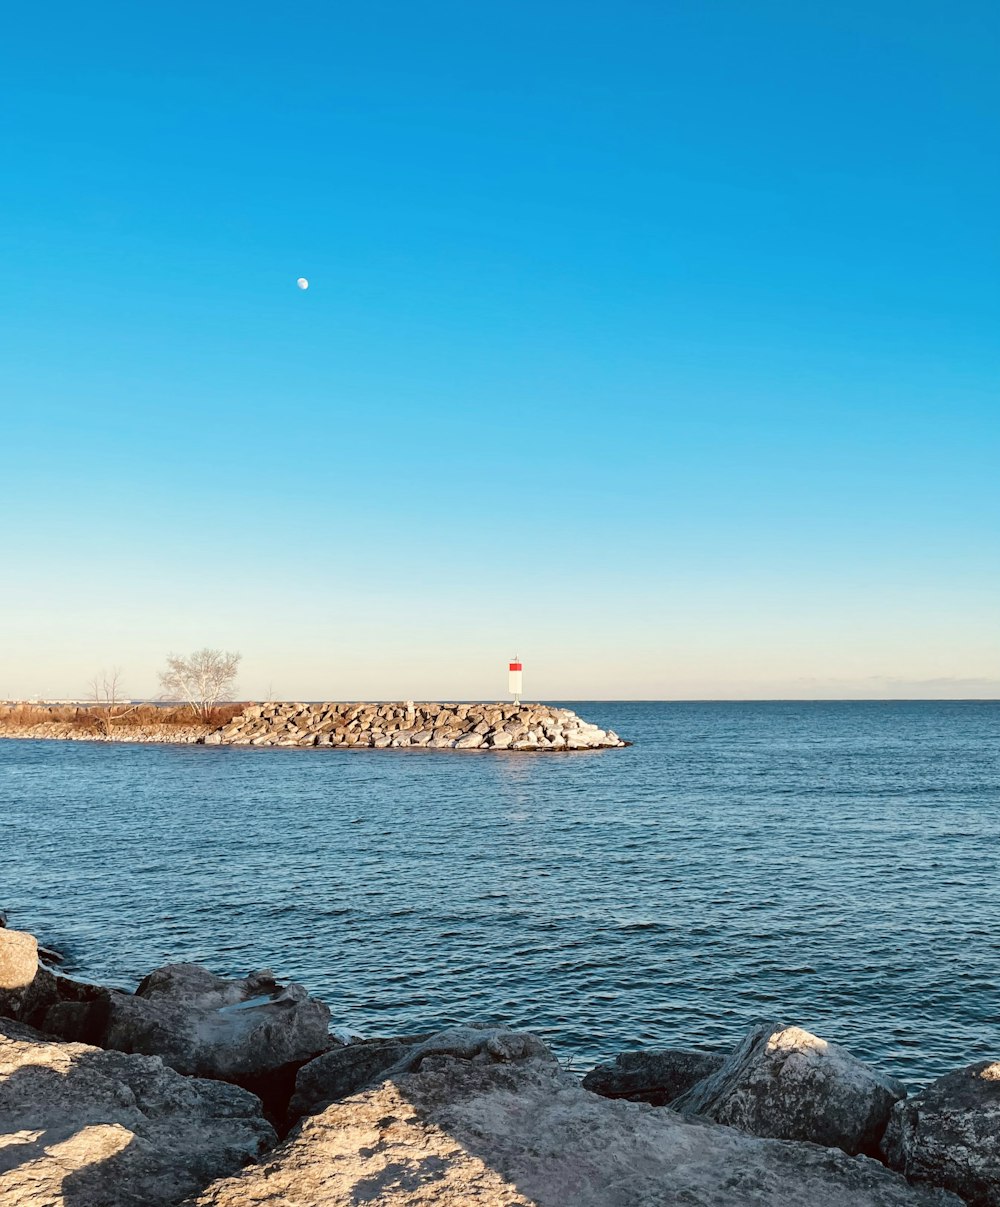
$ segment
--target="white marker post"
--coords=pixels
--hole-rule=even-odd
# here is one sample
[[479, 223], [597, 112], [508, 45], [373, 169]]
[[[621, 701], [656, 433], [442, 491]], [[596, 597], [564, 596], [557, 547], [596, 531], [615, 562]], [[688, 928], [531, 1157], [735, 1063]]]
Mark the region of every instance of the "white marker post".
[[522, 685], [522, 664], [519, 659], [515, 656], [515, 660], [509, 663], [509, 683], [508, 690], [514, 697], [514, 703], [519, 705], [521, 701]]

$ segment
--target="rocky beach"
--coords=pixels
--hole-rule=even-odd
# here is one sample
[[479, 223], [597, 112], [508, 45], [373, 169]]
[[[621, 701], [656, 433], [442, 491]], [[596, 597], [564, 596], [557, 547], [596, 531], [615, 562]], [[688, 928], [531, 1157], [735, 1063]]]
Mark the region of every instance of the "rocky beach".
[[221, 724], [206, 724], [195, 717], [169, 723], [158, 720], [153, 709], [147, 707], [142, 721], [135, 721], [129, 713], [109, 717], [106, 710], [86, 706], [70, 710], [58, 707], [8, 705], [0, 708], [0, 738], [196, 743], [215, 745], [487, 751], [574, 751], [624, 747], [629, 744], [615, 734], [583, 719], [570, 709], [539, 704], [403, 702], [392, 703], [268, 703], [247, 705]]
[[25, 931], [0, 927], [0, 1203], [7, 1207], [217, 1207], [465, 1204], [529, 1207], [741, 1207], [947, 1207], [1000, 1206], [1000, 1062], [979, 1061], [940, 1077], [916, 1094], [838, 1045], [795, 1026], [774, 1022], [754, 1027], [732, 1050], [641, 1049], [616, 1053], [581, 1077], [569, 1052], [554, 1053], [532, 1034], [474, 1022], [438, 1031], [362, 1038], [302, 985], [283, 983], [267, 968], [229, 979], [190, 963], [154, 969], [131, 993], [60, 975], [56, 956]]

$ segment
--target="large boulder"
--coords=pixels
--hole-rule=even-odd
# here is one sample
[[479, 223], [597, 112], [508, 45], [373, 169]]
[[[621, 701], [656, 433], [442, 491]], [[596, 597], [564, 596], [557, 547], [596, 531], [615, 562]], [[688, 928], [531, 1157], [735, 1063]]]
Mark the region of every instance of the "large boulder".
[[945, 1187], [956, 1192], [973, 1207], [1000, 1207], [1000, 1062], [982, 1061], [941, 1077], [918, 1094], [895, 1105], [881, 1148], [888, 1164], [913, 1179]]
[[425, 1058], [432, 1056], [449, 1056], [486, 1062], [528, 1058], [553, 1059], [548, 1049], [532, 1035], [492, 1026], [467, 1025], [431, 1034], [362, 1041], [336, 1048], [314, 1059], [299, 1070], [288, 1114], [291, 1123], [389, 1076], [417, 1070]]
[[0, 1010], [6, 1005], [13, 1010], [15, 1001], [19, 1001], [26, 994], [34, 979], [39, 967], [37, 942], [33, 935], [0, 927]]
[[22, 1022], [54, 1034], [63, 1035], [65, 1029], [72, 1033], [64, 1037], [93, 1043], [98, 1039], [100, 1028], [94, 1005], [97, 1000], [106, 998], [109, 992], [98, 986], [78, 981], [54, 973], [39, 962], [40, 950], [34, 937], [29, 934], [0, 929], [0, 1017]]
[[310, 1061], [299, 1069], [288, 1111], [289, 1120], [293, 1122], [351, 1094], [381, 1078], [383, 1074], [406, 1056], [416, 1045], [430, 1037], [422, 1036], [363, 1040], [336, 1047]]
[[449, 1032], [411, 1050], [391, 1077], [306, 1119], [265, 1163], [209, 1186], [196, 1201], [198, 1207], [249, 1207], [272, 1202], [287, 1207], [354, 1207], [362, 1202], [391, 1207], [569, 1207], [831, 1207], [961, 1207], [960, 1200], [945, 1192], [912, 1186], [877, 1162], [810, 1145], [765, 1140], [640, 1104], [609, 1100], [589, 1093], [533, 1038], [495, 1030], [478, 1034]]
[[237, 1086], [182, 1077], [155, 1058], [102, 1051], [86, 1045], [53, 1042], [23, 1024], [0, 1019], [0, 1205], [12, 1207], [169, 1207], [198, 1192], [215, 1178], [232, 1174], [275, 1144], [276, 1135], [262, 1116], [260, 1101]]
[[671, 1103], [697, 1083], [718, 1070], [726, 1059], [725, 1054], [678, 1050], [638, 1051], [619, 1053], [612, 1063], [598, 1065], [583, 1078], [583, 1088], [609, 1098], [619, 1098], [661, 1106]]
[[718, 1070], [672, 1102], [675, 1110], [708, 1118], [756, 1135], [791, 1140], [808, 1140], [820, 1145], [838, 1147], [849, 1153], [876, 1154], [893, 1105], [905, 1096], [905, 1088], [896, 1081], [877, 1072], [841, 1048], [799, 1028], [767, 1025], [751, 1030]]
[[112, 991], [100, 1045], [126, 1052], [160, 1056], [173, 1068], [184, 1074], [229, 1080], [256, 1088], [256, 1082], [309, 1060], [329, 1047], [330, 1010], [298, 984], [279, 985], [267, 970], [239, 979], [220, 978], [198, 965], [180, 964], [163, 967], [143, 979], [134, 995]]

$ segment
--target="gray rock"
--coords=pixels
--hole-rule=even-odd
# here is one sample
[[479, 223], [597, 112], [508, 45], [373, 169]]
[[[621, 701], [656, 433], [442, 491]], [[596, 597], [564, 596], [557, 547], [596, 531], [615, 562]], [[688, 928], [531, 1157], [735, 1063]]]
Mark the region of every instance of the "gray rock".
[[614, 1062], [597, 1066], [584, 1077], [582, 1083], [585, 1089], [609, 1098], [619, 1098], [661, 1106], [671, 1102], [704, 1078], [717, 1071], [725, 1061], [725, 1054], [678, 1050], [624, 1052], [616, 1056]]
[[941, 1077], [912, 1098], [896, 1103], [881, 1147], [887, 1163], [913, 1180], [939, 1185], [957, 1193], [973, 1207], [1000, 1207], [1000, 1062], [982, 1061]]
[[297, 1074], [294, 1093], [289, 1105], [288, 1116], [292, 1122], [331, 1103], [347, 1097], [382, 1077], [389, 1070], [429, 1036], [421, 1036], [363, 1040], [332, 1049], [304, 1065]]
[[86, 1045], [53, 1042], [24, 1025], [0, 1019], [0, 1203], [7, 1207], [173, 1207], [214, 1180], [236, 1171], [271, 1147], [278, 1139], [262, 1115], [259, 1100], [239, 1087], [182, 1077], [155, 1058], [100, 1051]]
[[536, 1037], [530, 1033], [513, 1031], [502, 1027], [475, 1025], [466, 1025], [447, 1029], [429, 1036], [409, 1049], [398, 1062], [389, 1069], [387, 1076], [417, 1072], [428, 1058], [444, 1057], [487, 1064], [497, 1062], [510, 1063], [530, 1060], [554, 1063], [555, 1058], [548, 1048]]
[[267, 970], [238, 981], [222, 978], [195, 964], [169, 965], [147, 976], [133, 995], [111, 990], [107, 1023], [99, 1042], [102, 1046], [126, 1052], [160, 1056], [173, 1068], [188, 1075], [220, 1078], [250, 1084], [291, 1064], [308, 1060], [329, 1047], [329, 1009], [298, 984], [279, 986]]
[[462, 1029], [428, 1040], [412, 1072], [398, 1069], [379, 1083], [308, 1118], [261, 1165], [213, 1184], [196, 1201], [197, 1207], [254, 1207], [271, 1203], [291, 1207], [353, 1207], [364, 1202], [393, 1207], [657, 1207], [962, 1207], [958, 1198], [940, 1191], [914, 1187], [875, 1161], [805, 1144], [766, 1140], [640, 1104], [609, 1100], [589, 1093], [531, 1037]]
[[478, 733], [468, 733], [456, 740], [455, 745], [455, 749], [477, 749], [483, 745], [483, 737]]
[[[9, 982], [8, 988], [0, 984], [0, 1017], [13, 1019], [47, 1030], [52, 1030], [47, 1021], [50, 1011], [60, 1006], [92, 1001], [107, 993], [101, 987], [75, 981], [55, 973], [38, 961], [39, 949], [33, 936], [21, 932], [3, 931], [0, 935], [0, 980]], [[74, 1034], [72, 1038], [85, 1038], [89, 1041], [94, 1037]], [[24, 984], [33, 968], [34, 972]]]
[[567, 745], [573, 749], [593, 749], [608, 745], [607, 735], [600, 731], [594, 732], [590, 730], [578, 730], [567, 734]]
[[25, 932], [0, 930], [0, 1017], [19, 1021], [41, 1029], [51, 1030], [47, 1023], [49, 1013], [57, 1008], [93, 1001], [108, 992], [99, 986], [73, 980], [57, 973], [44, 965], [43, 960], [58, 962], [63, 958], [59, 953], [39, 945], [35, 937]]
[[807, 1140], [823, 1146], [835, 1146], [848, 1152], [875, 1155], [894, 1103], [906, 1095], [902, 1084], [873, 1070], [845, 1050], [796, 1027], [766, 1025], [750, 1031], [718, 1070], [673, 1101], [674, 1110], [699, 1115], [756, 1135], [791, 1140]]

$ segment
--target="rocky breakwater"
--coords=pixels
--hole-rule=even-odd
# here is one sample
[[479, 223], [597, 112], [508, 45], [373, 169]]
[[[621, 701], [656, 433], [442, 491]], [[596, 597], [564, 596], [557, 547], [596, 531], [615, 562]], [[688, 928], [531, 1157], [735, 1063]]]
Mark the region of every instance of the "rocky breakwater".
[[203, 738], [204, 744], [302, 747], [444, 749], [471, 751], [575, 751], [622, 747], [629, 744], [612, 731], [587, 722], [570, 709], [537, 704], [457, 703], [380, 703], [256, 704]]

